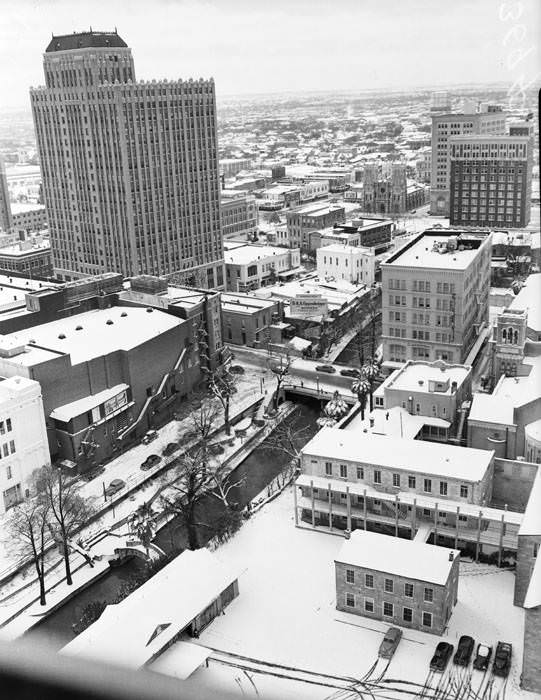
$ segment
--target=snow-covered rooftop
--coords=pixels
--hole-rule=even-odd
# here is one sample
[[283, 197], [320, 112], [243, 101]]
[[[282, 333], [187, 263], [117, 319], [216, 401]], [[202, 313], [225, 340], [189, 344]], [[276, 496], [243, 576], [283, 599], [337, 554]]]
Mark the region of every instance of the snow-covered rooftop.
[[529, 275], [524, 285], [517, 296], [513, 300], [509, 308], [520, 310], [527, 310], [528, 314], [528, 319], [527, 323], [528, 327], [537, 333], [541, 333], [541, 273]]
[[433, 249], [435, 243], [438, 244], [446, 243], [448, 239], [444, 236], [424, 234], [417, 241], [406, 247], [386, 264], [392, 266], [439, 269], [450, 270], [466, 270], [476, 257], [478, 253], [478, 249], [470, 248], [460, 251], [458, 249], [452, 252], [441, 253]]
[[534, 480], [519, 532], [519, 535], [530, 536], [537, 536], [541, 535], [541, 465]]
[[335, 562], [356, 566], [387, 573], [438, 585], [445, 585], [451, 571], [454, 559], [459, 556], [460, 551], [414, 541], [363, 530], [355, 530], [342, 546], [336, 557]]
[[107, 607], [99, 619], [60, 651], [67, 654], [137, 669], [156, 658], [193, 619], [210, 605], [237, 577], [216, 556], [204, 548], [196, 551], [186, 550], [121, 602]]
[[379, 408], [374, 409], [371, 413], [366, 414], [363, 421], [359, 412], [343, 429], [348, 432], [361, 432], [408, 439], [415, 439], [425, 425], [429, 425], [440, 428], [450, 428], [450, 422], [437, 417], [410, 414], [407, 410], [397, 405], [387, 410]]
[[97, 393], [58, 407], [53, 410], [50, 417], [59, 421], [68, 422], [74, 417], [79, 416], [88, 411], [115, 397], [129, 388], [129, 385], [122, 383]]
[[429, 362], [417, 361], [408, 361], [404, 366], [392, 373], [385, 383], [385, 387], [389, 389], [430, 393], [436, 393], [440, 395], [451, 395], [453, 382], [459, 387], [464, 383], [471, 371], [470, 367], [463, 365], [449, 365], [442, 361]]
[[272, 246], [262, 245], [242, 245], [231, 249], [224, 251], [224, 260], [226, 264], [246, 265], [277, 256], [285, 256], [291, 253], [290, 249]]
[[10, 358], [10, 362], [26, 366], [30, 366], [60, 354], [70, 354], [72, 364], [78, 364], [118, 350], [128, 351], [184, 323], [184, 321], [158, 310], [149, 311], [141, 308], [112, 307], [107, 309], [94, 310], [27, 329], [22, 330], [4, 337], [26, 346], [26, 351]]
[[395, 437], [344, 431], [337, 428], [322, 428], [303, 449], [303, 454], [336, 460], [343, 460], [413, 472], [436, 475], [468, 482], [481, 482], [494, 456], [494, 452], [490, 451], [431, 442], [403, 439]]

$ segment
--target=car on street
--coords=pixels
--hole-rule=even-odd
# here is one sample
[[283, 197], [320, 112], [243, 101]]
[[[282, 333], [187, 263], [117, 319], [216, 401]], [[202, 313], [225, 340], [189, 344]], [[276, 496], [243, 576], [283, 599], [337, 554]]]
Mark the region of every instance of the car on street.
[[511, 644], [499, 641], [496, 648], [493, 666], [493, 675], [505, 677], [509, 674], [511, 664], [512, 650], [512, 646]]
[[430, 662], [430, 670], [442, 672], [444, 671], [453, 652], [454, 646], [446, 642], [439, 642], [436, 648], [433, 656]]
[[488, 667], [492, 653], [492, 646], [484, 643], [479, 643], [477, 646], [476, 654], [473, 662], [473, 666], [476, 670], [485, 671]]
[[158, 438], [158, 432], [155, 430], [150, 430], [145, 433], [145, 434], [142, 439], [142, 443], [144, 444], [148, 444], [154, 440]]
[[335, 367], [331, 365], [319, 365], [314, 369], [319, 372], [323, 372], [331, 374], [335, 373], [336, 371]]
[[145, 459], [140, 468], [144, 471], [146, 471], [150, 469], [161, 461], [161, 457], [155, 454], [151, 454]]
[[469, 663], [474, 649], [475, 643], [474, 639], [470, 636], [466, 635], [462, 635], [459, 640], [456, 652], [453, 658], [454, 664], [461, 666], [467, 666]]
[[396, 627], [390, 627], [387, 631], [380, 645], [378, 655], [383, 658], [387, 659], [391, 659], [400, 641], [402, 634], [402, 630]]
[[125, 481], [119, 478], [113, 479], [109, 485], [105, 490], [106, 497], [111, 497], [115, 494], [125, 486]]
[[180, 445], [179, 444], [174, 442], [169, 442], [163, 450], [162, 452], [163, 456], [169, 456], [180, 449]]
[[359, 376], [359, 371], [355, 369], [344, 369], [340, 371], [340, 375], [342, 376], [349, 377], [355, 377]]
[[101, 466], [102, 467], [96, 467], [87, 472], [86, 472], [82, 475], [82, 479], [86, 481], [90, 481], [97, 477], [105, 472], [105, 467]]

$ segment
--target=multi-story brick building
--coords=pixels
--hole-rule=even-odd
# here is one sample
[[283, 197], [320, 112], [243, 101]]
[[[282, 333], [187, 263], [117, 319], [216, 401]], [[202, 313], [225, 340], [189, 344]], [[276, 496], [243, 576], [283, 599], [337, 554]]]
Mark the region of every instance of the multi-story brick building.
[[9, 273], [15, 273], [32, 277], [44, 278], [51, 277], [54, 273], [50, 244], [49, 240], [38, 237], [27, 239], [23, 241], [14, 242], [8, 245], [0, 247], [0, 270]]
[[488, 321], [488, 297], [490, 284], [491, 244], [492, 234], [486, 233], [452, 232], [432, 229], [418, 235], [381, 265], [382, 275], [382, 333], [384, 366], [388, 369], [395, 368], [407, 360], [442, 360], [452, 363], [460, 363], [465, 360], [480, 331]]
[[443, 633], [458, 598], [459, 564], [459, 551], [360, 530], [356, 530], [343, 544], [335, 560], [336, 608], [341, 611], [353, 613], [399, 626], [439, 635]]
[[31, 101], [43, 179], [43, 188], [55, 268], [66, 280], [113, 270], [128, 276], [140, 274], [168, 275], [178, 282], [207, 288], [224, 286], [214, 81], [199, 80], [137, 82], [131, 50], [116, 32], [89, 32], [52, 37], [44, 55], [45, 86], [31, 90]]
[[394, 225], [391, 220], [382, 218], [359, 218], [322, 230], [312, 236], [312, 247], [316, 248], [335, 243], [358, 247], [373, 248], [376, 253], [383, 251], [388, 247], [391, 241]]
[[432, 146], [430, 208], [431, 213], [449, 217], [450, 205], [450, 139], [455, 136], [478, 134], [505, 134], [505, 114], [501, 112], [477, 112], [468, 113], [433, 113], [432, 118]]
[[524, 228], [530, 221], [532, 177], [532, 140], [530, 136], [490, 136], [476, 135], [464, 137], [451, 137], [449, 142], [450, 166], [450, 225], [467, 226], [479, 226]]
[[287, 212], [286, 215], [289, 243], [291, 247], [300, 248], [302, 252], [307, 252], [311, 249], [310, 238], [310, 232], [319, 230], [331, 226], [336, 223], [341, 223], [345, 222], [345, 211], [344, 207], [336, 204], [316, 203], [312, 203]]
[[222, 189], [220, 193], [221, 205], [222, 228], [223, 238], [227, 238], [248, 239], [257, 234], [258, 226], [258, 208], [256, 202], [255, 196], [241, 191]]
[[266, 347], [275, 340], [272, 328], [274, 324], [285, 325], [280, 323], [282, 312], [282, 303], [278, 301], [262, 299], [246, 294], [232, 294], [222, 293], [221, 298], [223, 325], [223, 333], [224, 341], [230, 343], [248, 347]]
[[278, 247], [261, 245], [240, 245], [227, 244], [225, 254], [226, 280], [226, 290], [232, 292], [246, 292], [278, 281], [286, 274], [300, 267], [300, 250], [293, 248], [286, 249]]

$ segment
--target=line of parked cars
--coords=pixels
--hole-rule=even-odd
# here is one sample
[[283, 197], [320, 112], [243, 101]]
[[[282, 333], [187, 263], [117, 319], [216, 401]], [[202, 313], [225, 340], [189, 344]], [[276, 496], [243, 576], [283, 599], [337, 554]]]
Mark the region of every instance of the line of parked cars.
[[[492, 669], [493, 675], [506, 677], [510, 670], [512, 654], [512, 645], [508, 643], [499, 641], [496, 647]], [[462, 635], [459, 640], [453, 659], [454, 664], [465, 667], [469, 665], [475, 648], [475, 640], [467, 635]], [[443, 673], [454, 650], [453, 644], [441, 641], [437, 646], [430, 663], [430, 669]], [[482, 671], [487, 671], [492, 655], [493, 649], [491, 645], [481, 642], [477, 644], [475, 656], [473, 660], [473, 668]]]

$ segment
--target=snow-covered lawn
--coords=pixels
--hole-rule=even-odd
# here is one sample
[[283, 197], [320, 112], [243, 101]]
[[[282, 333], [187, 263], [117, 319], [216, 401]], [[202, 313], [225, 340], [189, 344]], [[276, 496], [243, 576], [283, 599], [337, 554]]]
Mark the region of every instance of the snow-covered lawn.
[[[239, 571], [239, 597], [201, 634], [198, 644], [253, 659], [340, 677], [361, 679], [376, 662], [378, 649], [388, 625], [352, 614], [335, 611], [334, 559], [343, 541], [341, 537], [294, 527], [292, 493], [290, 488], [244, 525], [235, 537], [216, 552], [219, 557]], [[446, 639], [455, 645], [460, 635], [465, 634], [494, 645], [500, 640], [513, 643], [513, 666], [506, 688], [506, 697], [535, 697], [518, 689], [522, 655], [523, 610], [512, 605], [514, 573], [464, 561], [461, 565], [458, 605], [454, 609]], [[348, 683], [321, 678], [329, 687], [253, 672], [261, 665], [226, 655], [219, 655], [229, 666], [210, 660], [208, 668], [199, 668], [187, 682], [195, 690], [229, 691], [242, 697], [262, 697], [283, 698], [327, 698], [338, 691], [331, 686], [344, 687]], [[427, 680], [429, 662], [440, 637], [406, 629], [404, 635], [384, 677], [422, 684]], [[153, 670], [175, 675], [175, 650], [174, 645], [155, 663]], [[470, 685], [475, 692], [490, 679], [474, 670]], [[409, 693], [394, 694], [389, 685], [372, 689], [377, 697], [380, 692], [387, 697], [410, 697]], [[457, 668], [450, 664], [443, 681], [459, 679]], [[273, 674], [298, 676], [297, 672], [268, 667]], [[382, 672], [384, 665], [381, 660], [371, 675], [373, 681]], [[402, 689], [411, 690], [411, 697], [421, 690], [420, 686], [402, 685]], [[432, 685], [436, 686], [440, 676], [435, 676]], [[241, 666], [251, 667], [247, 674]]]

